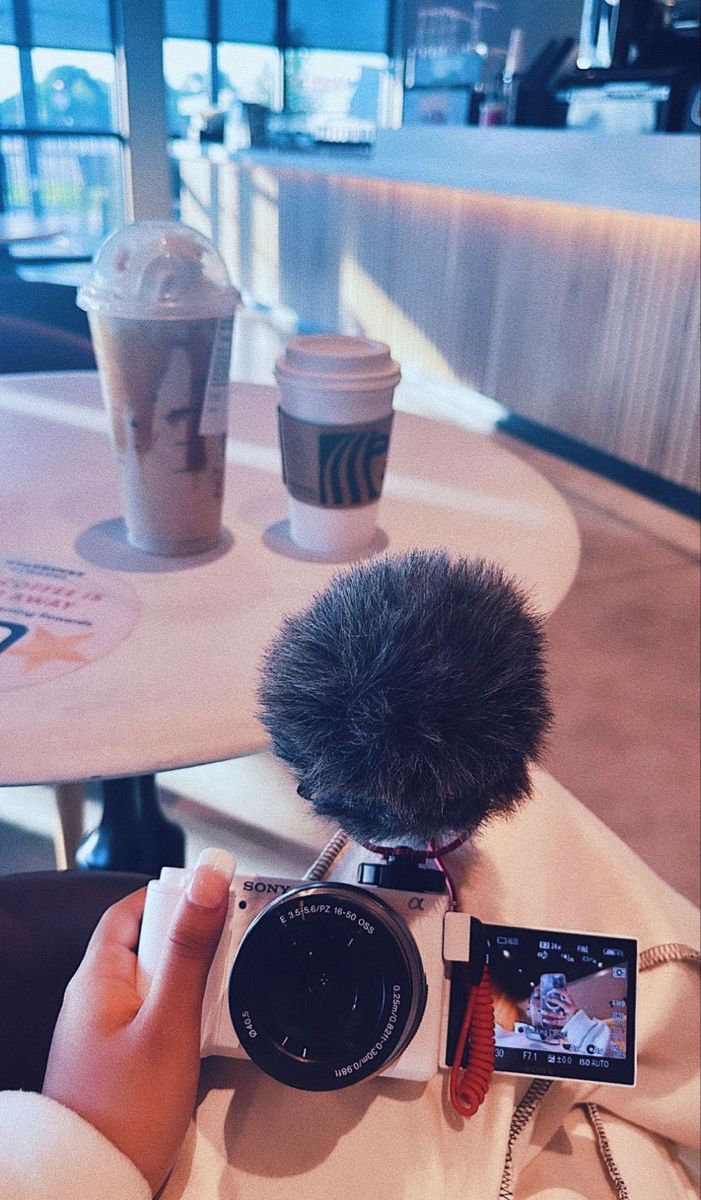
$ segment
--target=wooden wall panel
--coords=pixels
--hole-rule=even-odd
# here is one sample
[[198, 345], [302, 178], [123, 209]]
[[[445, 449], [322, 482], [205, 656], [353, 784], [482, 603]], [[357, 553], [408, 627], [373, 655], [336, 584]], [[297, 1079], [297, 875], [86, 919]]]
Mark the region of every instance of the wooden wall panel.
[[[401, 362], [477, 389], [517, 413], [688, 487], [699, 488], [699, 244], [695, 222], [427, 186], [280, 168], [266, 171], [277, 182], [277, 218], [252, 233], [245, 220], [260, 187], [259, 167], [230, 163], [220, 166], [218, 234], [236, 278], [262, 301], [283, 303], [320, 327], [364, 332], [385, 339]], [[240, 246], [234, 262], [230, 254], [230, 228], [236, 224]]]

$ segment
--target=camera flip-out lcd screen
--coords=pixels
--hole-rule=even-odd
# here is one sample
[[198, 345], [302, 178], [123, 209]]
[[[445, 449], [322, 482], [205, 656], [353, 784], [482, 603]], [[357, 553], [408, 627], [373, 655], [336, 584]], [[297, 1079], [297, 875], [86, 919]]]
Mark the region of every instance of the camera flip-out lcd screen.
[[485, 924], [490, 975], [494, 997], [496, 1070], [511, 1073], [627, 1085], [635, 1083], [635, 1017], [637, 946], [635, 940], [607, 935], [597, 935]]

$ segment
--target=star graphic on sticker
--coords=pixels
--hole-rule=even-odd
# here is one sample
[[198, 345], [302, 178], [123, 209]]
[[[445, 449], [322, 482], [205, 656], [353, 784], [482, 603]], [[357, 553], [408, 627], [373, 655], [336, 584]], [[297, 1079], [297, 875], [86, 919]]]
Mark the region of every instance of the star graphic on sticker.
[[5, 652], [9, 655], [18, 655], [24, 659], [24, 672], [31, 671], [50, 662], [57, 661], [81, 663], [91, 661], [76, 649], [77, 645], [92, 637], [91, 633], [67, 636], [56, 635], [42, 627], [36, 627], [30, 639], [23, 639], [17, 644]]

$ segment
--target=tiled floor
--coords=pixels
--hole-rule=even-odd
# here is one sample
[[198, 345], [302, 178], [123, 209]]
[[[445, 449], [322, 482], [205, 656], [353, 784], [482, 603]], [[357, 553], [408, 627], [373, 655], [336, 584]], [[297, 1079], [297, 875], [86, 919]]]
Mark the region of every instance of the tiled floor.
[[[567, 497], [583, 535], [581, 569], [569, 594], [548, 622], [555, 723], [546, 768], [632, 846], [674, 888], [698, 902], [699, 844], [699, 528], [696, 523], [593, 474], [500, 434], [494, 434], [508, 450], [530, 461]], [[281, 830], [289, 830], [287, 852], [301, 871], [324, 839], [324, 831], [307, 819], [283, 770], [269, 761], [257, 759], [172, 772], [160, 778], [189, 834], [188, 859], [205, 843], [235, 837], [242, 868], [263, 858], [268, 871], [275, 871]], [[0, 871], [38, 868], [51, 863], [52, 799], [47, 789], [0, 789]], [[256, 826], [250, 825], [250, 801], [256, 798]]]

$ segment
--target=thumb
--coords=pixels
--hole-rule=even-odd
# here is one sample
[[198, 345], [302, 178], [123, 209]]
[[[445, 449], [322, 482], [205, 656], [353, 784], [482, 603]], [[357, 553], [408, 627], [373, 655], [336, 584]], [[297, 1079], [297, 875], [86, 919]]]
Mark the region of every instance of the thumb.
[[199, 1024], [203, 999], [209, 970], [224, 926], [235, 863], [234, 857], [224, 850], [206, 849], [200, 854], [187, 889], [178, 902], [146, 1002], [150, 1014], [171, 1021], [176, 1017]]

